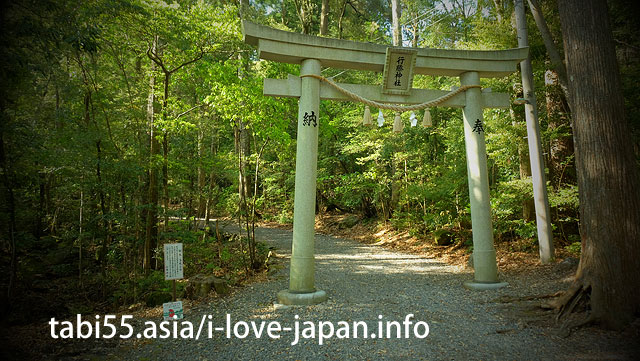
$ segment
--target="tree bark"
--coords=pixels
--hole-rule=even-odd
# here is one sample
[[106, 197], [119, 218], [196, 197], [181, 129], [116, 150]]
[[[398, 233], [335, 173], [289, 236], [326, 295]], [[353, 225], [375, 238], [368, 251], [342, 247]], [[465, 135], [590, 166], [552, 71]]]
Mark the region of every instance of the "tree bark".
[[313, 11], [314, 5], [311, 0], [293, 0], [296, 5], [298, 17], [301, 25], [303, 34], [310, 34], [311, 29], [313, 21]]
[[203, 165], [204, 159], [204, 125], [201, 119], [198, 123], [197, 152], [198, 152], [198, 166], [197, 171], [198, 175], [197, 186], [197, 192], [199, 196], [197, 218], [201, 218], [205, 217], [207, 204], [207, 199], [205, 195], [206, 172]]
[[640, 176], [632, 147], [631, 133], [626, 118], [619, 74], [608, 16], [606, 0], [564, 0], [558, 2], [559, 13], [561, 18], [574, 123], [574, 137], [580, 204], [580, 231], [582, 243], [582, 253], [574, 284], [561, 300], [561, 312], [571, 312], [576, 300], [588, 300], [589, 320], [598, 322], [605, 327], [620, 329], [633, 321], [640, 309], [640, 263], [637, 258], [640, 253]]
[[[544, 162], [542, 154], [537, 107], [534, 86], [533, 73], [530, 55], [520, 63], [523, 92], [523, 96], [526, 101], [524, 106], [527, 129], [527, 138], [531, 169], [534, 200], [536, 215], [537, 234], [538, 238], [540, 259], [543, 264], [549, 263], [554, 256], [553, 236], [549, 203], [548, 198]], [[529, 47], [528, 32], [523, 0], [514, 0], [518, 43], [518, 47]]]
[[106, 197], [104, 191], [104, 186], [102, 177], [101, 166], [102, 158], [101, 141], [100, 139], [96, 141], [96, 152], [97, 156], [96, 171], [96, 178], [99, 190], [98, 192], [100, 204], [100, 208], [102, 217], [101, 223], [101, 227], [104, 231], [102, 242], [99, 254], [99, 262], [101, 266], [103, 295], [104, 297], [105, 289], [106, 274], [107, 262], [106, 257], [109, 244], [111, 240], [111, 221], [107, 221], [109, 210], [106, 204]]
[[411, 13], [412, 23], [412, 47], [417, 48], [418, 46], [419, 37], [418, 32], [418, 26], [419, 22], [418, 17], [419, 15], [417, 11], [415, 11]]
[[285, 0], [281, 0], [281, 22], [283, 25], [287, 25], [287, 21], [286, 4]]
[[328, 36], [329, 11], [330, 11], [329, 4], [329, 0], [322, 0], [321, 14], [320, 25], [320, 35], [323, 36]]
[[[401, 183], [400, 179], [395, 179], [398, 177], [399, 161], [396, 156], [400, 149], [399, 145], [400, 136], [396, 136], [394, 132], [391, 139], [393, 149], [393, 153], [391, 156], [391, 194], [390, 203], [388, 209], [388, 214], [389, 218], [393, 216], [393, 211], [396, 209], [400, 199]], [[400, 0], [391, 0], [392, 8], [392, 24], [393, 46], [402, 46], [403, 41], [402, 36], [402, 30], [400, 25], [401, 9], [401, 5]]]
[[[522, 119], [522, 115], [510, 109], [510, 113], [512, 120], [512, 125], [516, 130], [518, 139], [517, 146], [519, 161], [519, 174], [521, 180], [531, 179], [531, 168], [529, 154], [526, 141], [524, 139], [526, 135], [526, 132], [524, 124], [524, 119]], [[523, 219], [529, 222], [533, 221], [535, 218], [535, 207], [533, 198], [525, 198], [522, 203], [523, 211], [522, 215]]]
[[[238, 190], [241, 199], [249, 199], [251, 196], [251, 181], [246, 171], [249, 169], [248, 158], [251, 153], [251, 146], [248, 131], [245, 122], [241, 119], [239, 119], [237, 124], [236, 139], [236, 149], [240, 158], [239, 167], [240, 167], [239, 172], [238, 184], [239, 186]], [[243, 207], [243, 203], [241, 202], [242, 211], [247, 211]]]
[[[168, 129], [163, 130], [163, 140], [162, 144], [163, 152], [162, 175], [163, 195], [163, 216], [164, 220], [163, 225], [163, 230], [166, 231], [168, 226], [168, 211], [169, 203], [168, 180]], [[163, 122], [167, 128], [168, 114], [168, 108], [169, 86], [171, 78], [171, 72], [165, 71], [164, 82], [164, 90], [162, 112]]]
[[573, 140], [571, 134], [571, 121], [569, 111], [562, 92], [558, 83], [558, 77], [556, 72], [552, 70], [547, 70], [545, 74], [545, 92], [546, 108], [548, 123], [548, 130], [558, 135], [550, 139], [548, 161], [549, 171], [549, 181], [556, 190], [564, 184], [575, 184], [575, 163], [568, 158], [574, 154]]
[[[156, 64], [152, 60], [151, 65], [150, 90], [147, 105], [147, 118], [149, 126], [149, 133], [150, 161], [148, 175], [149, 182], [147, 192], [148, 198], [147, 209], [145, 213], [145, 240], [144, 249], [143, 268], [146, 273], [150, 272], [153, 267], [153, 261], [154, 259], [153, 252], [157, 245], [157, 217], [158, 191], [157, 170], [155, 165], [156, 161], [155, 157], [159, 154], [159, 145], [156, 138], [155, 127], [155, 114], [154, 110], [155, 96], [155, 75], [154, 75]], [[157, 44], [157, 37], [154, 37], [152, 51], [155, 52]]]
[[347, 0], [343, 0], [341, 4], [341, 8], [340, 15], [338, 19], [338, 38], [341, 39], [343, 38], [343, 22], [346, 10], [347, 2]]
[[552, 69], [558, 74], [558, 80], [566, 98], [570, 98], [568, 85], [567, 84], [567, 77], [566, 68], [558, 51], [550, 31], [548, 27], [541, 8], [536, 0], [528, 0], [529, 7], [534, 18], [537, 27], [540, 33], [551, 62]]
[[[212, 167], [209, 179], [208, 195], [207, 197], [206, 208], [205, 221], [207, 225], [208, 225], [214, 203], [213, 193], [216, 182], [216, 175], [214, 167]], [[216, 147], [216, 143], [217, 143], [215, 135], [215, 128], [212, 132], [211, 142], [210, 149], [210, 155], [212, 158], [215, 157], [217, 152]], [[214, 114], [213, 119], [215, 123], [216, 117]]]
[[152, 125], [151, 129], [150, 150], [150, 161], [148, 192], [148, 207], [146, 221], [145, 244], [144, 254], [145, 252], [144, 264], [143, 264], [145, 272], [148, 272], [155, 267], [154, 265], [155, 257], [153, 252], [157, 246], [158, 234], [158, 203], [159, 199], [158, 190], [158, 171], [156, 165], [156, 158], [159, 154], [160, 145], [156, 138], [155, 132], [153, 128], [156, 125]]
[[83, 270], [83, 250], [82, 252], [83, 244], [83, 233], [84, 199], [84, 193], [81, 184], [80, 197], [79, 218], [79, 222], [78, 245], [79, 243], [78, 252], [78, 256], [79, 260], [78, 265], [78, 282], [80, 287], [84, 286], [83, 285], [83, 276], [82, 278]]
[[[158, 45], [157, 47], [158, 38], [156, 37], [152, 46], [147, 49], [147, 56], [153, 61], [152, 70], [156, 65], [160, 67], [164, 75], [164, 85], [162, 109], [162, 119], [166, 128], [168, 124], [168, 103], [171, 75], [186, 66], [196, 62], [204, 56], [205, 51], [202, 47], [199, 52], [195, 57], [180, 64], [172, 69], [169, 69], [162, 56], [162, 51], [158, 51]], [[163, 130], [163, 140], [162, 144], [163, 154], [162, 170], [163, 180], [163, 203], [164, 229], [168, 228], [168, 209], [169, 203], [168, 180], [168, 135], [169, 129]], [[152, 140], [152, 149], [153, 147], [153, 138]]]
[[400, 24], [401, 12], [401, 5], [400, 0], [391, 0], [392, 12], [392, 24], [393, 46], [402, 46], [402, 33]]
[[163, 152], [162, 177], [163, 193], [163, 230], [166, 231], [169, 223], [168, 220], [169, 195], [168, 188], [168, 131], [163, 131], [163, 140], [162, 144]]

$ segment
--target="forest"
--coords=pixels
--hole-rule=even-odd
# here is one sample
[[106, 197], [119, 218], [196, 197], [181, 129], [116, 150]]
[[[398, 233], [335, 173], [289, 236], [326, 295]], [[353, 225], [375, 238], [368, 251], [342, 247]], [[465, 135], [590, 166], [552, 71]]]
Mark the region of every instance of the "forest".
[[[285, 31], [370, 43], [417, 48], [497, 50], [519, 48], [514, 1], [501, 0], [23, 0], [2, 4], [0, 126], [0, 225], [3, 303], [9, 311], [3, 322], [19, 325], [56, 317], [109, 311], [140, 303], [160, 305], [171, 286], [163, 277], [162, 248], [165, 243], [185, 243], [185, 275], [213, 274], [238, 287], [268, 268], [270, 248], [256, 239], [255, 228], [263, 224], [289, 225], [293, 222], [298, 99], [263, 96], [263, 79], [300, 75], [299, 65], [261, 60], [255, 48], [243, 42], [242, 19]], [[619, 73], [617, 92], [577, 91], [585, 83], [601, 89], [610, 78], [589, 74], [564, 46], [585, 31], [579, 20], [572, 23], [561, 16], [571, 12], [570, 6], [546, 0], [525, 0], [526, 24], [553, 242], [556, 251], [579, 259], [587, 276], [595, 274], [586, 266], [595, 249], [614, 248], [637, 257], [640, 249], [639, 210], [627, 208], [640, 200], [638, 172], [640, 161], [640, 37], [638, 5], [621, 0], [595, 1], [609, 16], [611, 37], [599, 40], [614, 52], [614, 62], [597, 65]], [[462, 111], [458, 108], [431, 107], [431, 124], [410, 125], [410, 113], [402, 113], [403, 131], [393, 131], [394, 113], [382, 110], [384, 126], [362, 126], [364, 105], [354, 102], [321, 101], [318, 117], [318, 150], [316, 215], [349, 215], [340, 227], [363, 225], [373, 234], [382, 229], [405, 233], [418, 242], [472, 251], [471, 219]], [[482, 79], [482, 87], [510, 94], [511, 108], [484, 110], [487, 155], [494, 241], [518, 252], [539, 253], [530, 161], [522, 79], [519, 71], [502, 78]], [[324, 68], [322, 74], [343, 83], [381, 84], [382, 73]], [[448, 90], [460, 84], [457, 77], [415, 75], [413, 87]], [[607, 112], [585, 102], [585, 97], [597, 97], [618, 107], [615, 123], [621, 131], [608, 133], [612, 123], [596, 122]], [[598, 191], [615, 186], [594, 180], [621, 176], [618, 195], [630, 203], [601, 206], [611, 196]], [[570, 304], [589, 291], [594, 303], [598, 283], [610, 279], [596, 274], [594, 284], [573, 287], [566, 301]], [[588, 138], [586, 127], [594, 129], [613, 152], [593, 157], [598, 139]], [[614, 159], [624, 159], [629, 168], [616, 168], [610, 173], [596, 173]], [[238, 225], [241, 231], [233, 235], [219, 230], [218, 219]], [[630, 321], [604, 315], [604, 324], [615, 328]], [[620, 261], [622, 273], [639, 270]], [[186, 283], [178, 283], [178, 295], [187, 293]], [[638, 286], [638, 273], [625, 279]], [[624, 308], [637, 316], [637, 305]], [[607, 233], [617, 242], [598, 238]]]

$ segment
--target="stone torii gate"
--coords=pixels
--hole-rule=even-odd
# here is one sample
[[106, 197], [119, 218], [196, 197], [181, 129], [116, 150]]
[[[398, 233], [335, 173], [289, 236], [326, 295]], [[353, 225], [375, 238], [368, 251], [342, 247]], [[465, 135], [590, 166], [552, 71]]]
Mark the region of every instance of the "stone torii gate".
[[[464, 128], [473, 238], [474, 281], [465, 283], [466, 287], [472, 289], [493, 289], [508, 285], [498, 280], [496, 257], [493, 241], [485, 140], [483, 126], [483, 108], [509, 108], [509, 95], [480, 89], [480, 78], [504, 77], [516, 71], [517, 64], [528, 56], [528, 48], [488, 51], [425, 49], [405, 48], [319, 37], [287, 32], [243, 21], [244, 42], [258, 47], [259, 58], [280, 62], [300, 64], [300, 77], [290, 76], [286, 79], [264, 79], [264, 94], [272, 97], [299, 97], [292, 252], [289, 289], [278, 292], [278, 301], [283, 304], [306, 305], [320, 303], [327, 299], [326, 292], [315, 288], [315, 264], [314, 259], [318, 129], [319, 100], [353, 100], [349, 94], [356, 94], [373, 102], [397, 104], [424, 104], [430, 101], [446, 98], [437, 105], [463, 108]], [[322, 66], [340, 69], [366, 70], [385, 73], [383, 86], [335, 83], [321, 76]], [[459, 77], [462, 87], [454, 92], [411, 88], [412, 72], [417, 74]], [[384, 64], [397, 64], [401, 56], [404, 66], [395, 70]], [[409, 68], [409, 73], [393, 72]]]

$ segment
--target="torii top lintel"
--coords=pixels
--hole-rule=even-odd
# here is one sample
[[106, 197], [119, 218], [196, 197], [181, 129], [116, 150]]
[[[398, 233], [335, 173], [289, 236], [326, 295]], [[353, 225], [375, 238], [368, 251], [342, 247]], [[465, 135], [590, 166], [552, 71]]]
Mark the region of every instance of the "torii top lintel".
[[[299, 64], [303, 59], [318, 59], [324, 67], [382, 72], [385, 64], [387, 46], [379, 44], [367, 43], [313, 36], [283, 31], [260, 25], [247, 21], [242, 21], [244, 42], [258, 47], [260, 58], [279, 62]], [[483, 78], [504, 77], [516, 71], [517, 64], [528, 56], [528, 47], [503, 50], [484, 51], [480, 50], [457, 50], [421, 48], [417, 49], [417, 58], [414, 70], [416, 74], [447, 76], [458, 76], [463, 73], [473, 71]]]

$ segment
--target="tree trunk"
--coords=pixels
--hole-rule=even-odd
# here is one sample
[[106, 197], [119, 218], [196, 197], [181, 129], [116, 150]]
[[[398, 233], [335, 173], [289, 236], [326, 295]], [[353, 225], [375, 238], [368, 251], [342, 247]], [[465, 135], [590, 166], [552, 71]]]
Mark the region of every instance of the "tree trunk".
[[419, 39], [418, 30], [419, 21], [418, 18], [419, 15], [417, 11], [415, 11], [411, 13], [412, 23], [412, 47], [417, 48]]
[[155, 133], [152, 127], [151, 134], [151, 152], [151, 163], [149, 171], [149, 177], [148, 198], [149, 200], [146, 221], [144, 271], [147, 272], [154, 268], [154, 263], [155, 257], [153, 253], [157, 246], [158, 232], [158, 202], [159, 198], [158, 191], [158, 171], [155, 164], [156, 158], [159, 154], [160, 143], [155, 138]]
[[[163, 191], [163, 213], [164, 219], [163, 228], [166, 232], [168, 225], [168, 211], [169, 203], [168, 180], [168, 130], [163, 130], [163, 140], [162, 144], [163, 150], [162, 177]], [[167, 128], [168, 114], [168, 108], [169, 86], [171, 78], [171, 73], [164, 70], [164, 90], [162, 114], [164, 124]]]
[[[516, 129], [518, 140], [517, 145], [519, 161], [519, 174], [521, 180], [531, 179], [531, 171], [530, 160], [526, 141], [524, 139], [526, 132], [524, 128], [524, 121], [521, 114], [517, 113], [510, 109], [513, 127]], [[535, 218], [535, 207], [533, 198], [529, 197], [522, 202], [523, 212], [522, 216], [525, 221], [532, 222]]]
[[83, 276], [82, 278], [83, 270], [83, 249], [82, 251], [83, 245], [83, 224], [84, 202], [84, 193], [81, 187], [80, 194], [79, 222], [78, 245], [79, 243], [78, 252], [78, 256], [79, 260], [78, 267], [78, 282], [80, 287], [83, 287]]
[[[147, 55], [152, 61], [152, 71], [156, 65], [160, 67], [164, 75], [164, 85], [162, 109], [162, 119], [164, 123], [163, 140], [162, 144], [163, 154], [162, 170], [163, 194], [163, 203], [164, 229], [168, 228], [168, 211], [169, 203], [168, 180], [168, 120], [168, 103], [171, 75], [186, 66], [194, 63], [202, 58], [205, 53], [203, 49], [200, 49], [200, 53], [191, 59], [180, 64], [172, 69], [168, 68], [162, 56], [162, 51], [158, 52], [157, 49], [158, 38], [155, 37], [153, 45], [147, 51]], [[152, 139], [152, 149], [155, 148]], [[156, 229], [157, 227], [157, 215], [156, 217]], [[152, 152], [152, 158], [155, 153]], [[159, 150], [155, 151], [159, 154]], [[157, 239], [157, 230], [156, 237]]]
[[[157, 245], [157, 238], [158, 234], [157, 227], [158, 184], [157, 177], [156, 161], [155, 157], [159, 154], [159, 144], [156, 138], [154, 105], [155, 101], [155, 77], [154, 73], [156, 65], [152, 60], [151, 65], [150, 90], [147, 105], [147, 118], [149, 126], [149, 131], [150, 161], [148, 175], [149, 182], [147, 191], [148, 197], [148, 201], [145, 220], [145, 240], [144, 249], [143, 268], [146, 274], [153, 268], [153, 261], [155, 258], [153, 252]], [[153, 42], [154, 52], [157, 45], [157, 37], [155, 37]]]
[[261, 147], [257, 154], [255, 168], [255, 173], [253, 182], [254, 188], [251, 205], [251, 215], [247, 217], [249, 221], [251, 231], [248, 238], [249, 242], [250, 256], [252, 269], [256, 270], [260, 269], [262, 265], [257, 258], [256, 251], [255, 227], [256, 215], [256, 204], [258, 189], [258, 185], [259, 165], [263, 152], [265, 148], [269, 142], [269, 138], [267, 138]]
[[347, 2], [347, 0], [343, 0], [341, 8], [340, 15], [338, 19], [338, 38], [341, 39], [343, 38], [343, 22], [346, 10]]
[[320, 25], [320, 36], [328, 36], [328, 32], [329, 12], [329, 0], [322, 0], [321, 14]]
[[199, 121], [198, 128], [197, 148], [198, 156], [198, 166], [197, 171], [198, 175], [197, 182], [197, 193], [199, 196], [198, 205], [197, 218], [201, 218], [205, 217], [207, 204], [207, 199], [205, 195], [206, 172], [203, 165], [204, 159], [204, 126], [202, 121]]
[[[526, 143], [520, 141], [518, 147], [518, 152], [520, 163], [519, 167], [520, 179], [525, 180], [531, 178], [531, 171], [528, 152], [526, 149]], [[523, 202], [523, 211], [522, 216], [525, 221], [530, 222], [535, 221], [535, 207], [533, 198], [527, 197]]]
[[640, 176], [632, 147], [631, 133], [626, 118], [619, 74], [608, 16], [606, 0], [564, 0], [558, 2], [559, 12], [561, 18], [574, 124], [574, 136], [580, 205], [580, 231], [582, 242], [582, 253], [574, 284], [561, 300], [561, 315], [573, 311], [580, 300], [587, 301], [589, 316], [586, 321], [596, 321], [609, 328], [620, 329], [634, 320], [640, 310], [640, 265], [637, 258], [640, 253]]
[[545, 74], [545, 84], [546, 108], [549, 131], [557, 135], [550, 139], [548, 161], [549, 171], [549, 181], [556, 190], [564, 184], [575, 184], [576, 180], [575, 175], [575, 164], [568, 158], [574, 154], [573, 140], [571, 136], [571, 131], [570, 116], [568, 106], [565, 102], [562, 91], [559, 86], [557, 73], [552, 70], [547, 70]]
[[[553, 236], [550, 211], [547, 190], [544, 161], [541, 146], [537, 106], [534, 87], [533, 73], [530, 55], [520, 63], [523, 92], [523, 96], [526, 101], [524, 106], [527, 129], [527, 138], [531, 168], [533, 192], [536, 215], [536, 222], [540, 259], [543, 264], [549, 263], [554, 256]], [[515, 0], [516, 27], [519, 47], [529, 47], [528, 32], [523, 0]]]
[[311, 29], [313, 20], [313, 9], [314, 5], [311, 0], [294, 0], [295, 4], [296, 4], [298, 17], [299, 18], [303, 34], [310, 34]]
[[393, 46], [402, 46], [402, 33], [400, 24], [401, 12], [401, 5], [400, 0], [391, 0], [392, 12], [392, 24]]
[[285, 0], [281, 0], [281, 22], [283, 25], [287, 25], [287, 21], [286, 4]]
[[[240, 161], [239, 162], [239, 167], [238, 190], [241, 199], [249, 199], [251, 190], [251, 182], [248, 176], [247, 171], [249, 167], [248, 162], [248, 157], [251, 153], [250, 141], [246, 125], [241, 119], [239, 119], [236, 134], [236, 149], [238, 153]], [[243, 203], [241, 201], [241, 211], [247, 211], [243, 207]]]
[[[206, 224], [208, 225], [210, 217], [212, 214], [212, 210], [214, 203], [213, 192], [216, 182], [216, 176], [214, 167], [212, 167], [209, 179], [208, 194], [207, 199], [205, 219]], [[210, 152], [210, 157], [215, 157], [216, 153], [216, 144], [215, 131], [214, 129], [211, 141]], [[215, 122], [215, 114], [213, 119]]]
[[[393, 212], [396, 208], [399, 202], [400, 197], [401, 185], [400, 180], [398, 179], [399, 159], [397, 159], [397, 153], [399, 152], [400, 148], [398, 144], [400, 144], [401, 135], [397, 135], [393, 133], [391, 140], [393, 142], [392, 146], [393, 150], [391, 157], [391, 192], [390, 203], [388, 209], [389, 218], [393, 216]], [[393, 46], [402, 46], [403, 39], [402, 38], [402, 33], [400, 24], [401, 10], [401, 5], [400, 0], [392, 0], [392, 24]]]
[[96, 170], [96, 177], [99, 191], [98, 192], [100, 204], [100, 208], [102, 219], [99, 223], [104, 231], [102, 242], [99, 254], [99, 262], [101, 266], [103, 293], [104, 296], [104, 283], [106, 279], [106, 270], [107, 264], [106, 259], [107, 251], [111, 236], [111, 221], [106, 221], [109, 212], [106, 203], [104, 190], [104, 186], [102, 178], [101, 169], [102, 154], [101, 145], [101, 141], [97, 139], [96, 144], [97, 159]]
[[163, 216], [164, 220], [163, 225], [163, 230], [166, 231], [169, 224], [168, 219], [169, 198], [168, 185], [168, 131], [165, 130], [163, 133], [163, 140], [162, 144], [163, 152], [162, 177], [163, 193]]
[[552, 69], [558, 74], [558, 79], [566, 98], [569, 99], [569, 90], [567, 82], [566, 68], [558, 51], [550, 31], [548, 27], [541, 8], [536, 0], [528, 0], [529, 7], [534, 18], [537, 27], [540, 33], [551, 62]]

